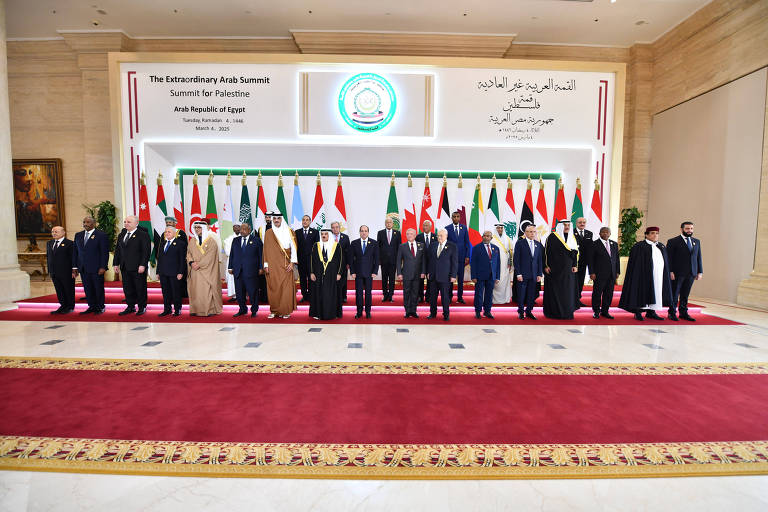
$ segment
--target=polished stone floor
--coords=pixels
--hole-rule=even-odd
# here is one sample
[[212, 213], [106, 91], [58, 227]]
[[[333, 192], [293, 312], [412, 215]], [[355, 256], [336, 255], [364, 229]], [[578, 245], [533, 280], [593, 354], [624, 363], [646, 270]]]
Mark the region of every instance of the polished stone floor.
[[[0, 354], [14, 356], [85, 357], [168, 359], [320, 361], [504, 362], [745, 362], [768, 361], [768, 313], [725, 304], [699, 302], [709, 313], [745, 323], [737, 326], [704, 326], [670, 322], [632, 326], [494, 326], [490, 325], [414, 327], [399, 333], [394, 325], [239, 325], [153, 324], [150, 317], [146, 324], [42, 322], [0, 322]], [[768, 476], [634, 479], [478, 481], [370, 481], [158, 477], [15, 472], [0, 472], [0, 510], [211, 510], [383, 510], [678, 510], [768, 510]], [[46, 283], [34, 283], [33, 294], [47, 293]]]

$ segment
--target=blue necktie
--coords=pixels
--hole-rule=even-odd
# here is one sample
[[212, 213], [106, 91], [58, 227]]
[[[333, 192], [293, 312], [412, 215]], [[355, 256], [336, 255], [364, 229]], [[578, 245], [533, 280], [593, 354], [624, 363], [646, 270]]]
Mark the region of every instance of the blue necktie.
[[363, 241], [362, 244], [362, 252], [364, 255], [366, 248], [366, 241]]
[[690, 238], [691, 237], [686, 237], [686, 240], [689, 251], [693, 252], [692, 251], [693, 249], [692, 244]]
[[164, 253], [167, 252], [168, 249], [171, 243], [170, 239], [169, 241], [167, 241], [164, 249]]

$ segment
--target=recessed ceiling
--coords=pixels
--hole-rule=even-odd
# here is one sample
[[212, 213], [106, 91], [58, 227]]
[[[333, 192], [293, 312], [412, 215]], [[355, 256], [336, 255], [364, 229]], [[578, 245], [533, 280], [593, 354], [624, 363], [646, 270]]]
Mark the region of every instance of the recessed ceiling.
[[59, 36], [58, 30], [122, 30], [132, 37], [290, 37], [292, 30], [435, 32], [446, 33], [497, 34], [517, 34], [517, 43], [533, 43], [629, 46], [637, 42], [651, 42], [705, 5], [709, 0], [608, 0], [580, 1], [552, 0], [487, 0], [483, 2], [446, 0], [391, 0], [380, 2], [353, 2], [348, 0], [5, 0], [7, 38], [51, 38]]

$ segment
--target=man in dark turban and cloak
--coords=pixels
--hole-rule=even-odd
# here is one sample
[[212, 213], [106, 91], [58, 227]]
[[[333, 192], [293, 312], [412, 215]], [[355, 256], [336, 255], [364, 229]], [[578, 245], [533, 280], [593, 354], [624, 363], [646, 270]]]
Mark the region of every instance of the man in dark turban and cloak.
[[663, 320], [656, 311], [668, 308], [671, 302], [671, 290], [668, 259], [666, 248], [662, 243], [658, 241], [659, 227], [648, 227], [645, 232], [645, 240], [636, 243], [631, 249], [625, 274], [625, 278], [619, 303], [619, 307], [634, 314], [636, 320], [643, 321], [642, 312], [646, 311], [646, 318]]

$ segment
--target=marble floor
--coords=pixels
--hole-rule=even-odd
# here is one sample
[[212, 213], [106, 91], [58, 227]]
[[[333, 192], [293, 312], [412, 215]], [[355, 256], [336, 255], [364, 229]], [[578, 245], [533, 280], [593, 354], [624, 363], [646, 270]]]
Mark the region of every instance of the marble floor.
[[[326, 325], [318, 324], [274, 326], [251, 324], [229, 328], [224, 324], [209, 325], [137, 323], [0, 322], [0, 355], [22, 356], [289, 361], [532, 362], [747, 362], [768, 361], [768, 313], [732, 305], [699, 300], [705, 312], [745, 323], [737, 326], [702, 326], [680, 323], [628, 326], [495, 326], [491, 325], [412, 327], [406, 333], [386, 325]], [[199, 478], [98, 475], [22, 472], [0, 472], [0, 510], [185, 510], [203, 508], [210, 510], [425, 510], [723, 510], [768, 510], [768, 476], [683, 478], [483, 481], [386, 481]], [[34, 283], [33, 295], [48, 293], [49, 283]]]

